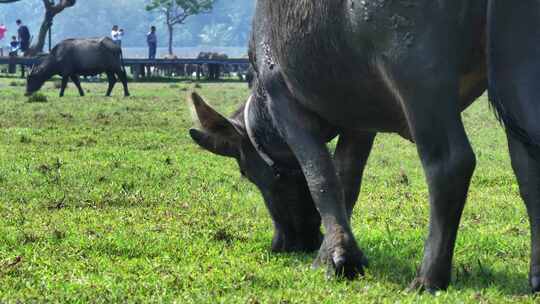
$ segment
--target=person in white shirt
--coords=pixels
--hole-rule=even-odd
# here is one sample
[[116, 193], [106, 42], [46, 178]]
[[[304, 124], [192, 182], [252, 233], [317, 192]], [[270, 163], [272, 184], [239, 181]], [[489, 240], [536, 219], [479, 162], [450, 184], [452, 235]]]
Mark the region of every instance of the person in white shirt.
[[121, 47], [122, 44], [122, 42], [124, 35], [124, 29], [120, 28], [122, 29], [119, 29], [118, 34], [118, 43]]
[[111, 34], [111, 38], [115, 44], [121, 45], [121, 38], [122, 34], [119, 30], [119, 29], [118, 25], [114, 25], [112, 28]]

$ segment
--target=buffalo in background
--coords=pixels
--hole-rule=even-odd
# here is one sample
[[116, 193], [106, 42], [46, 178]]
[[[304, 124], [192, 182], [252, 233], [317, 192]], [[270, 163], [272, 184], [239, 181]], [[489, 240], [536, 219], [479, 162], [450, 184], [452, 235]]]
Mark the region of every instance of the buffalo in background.
[[[170, 76], [191, 77], [195, 74], [197, 79], [203, 77], [209, 80], [219, 80], [222, 74], [222, 73], [229, 74], [232, 69], [229, 66], [213, 63], [207, 64], [183, 64], [156, 66], [153, 70], [148, 68], [148, 73], [159, 76]], [[209, 52], [200, 52], [196, 59], [201, 60], [219, 60], [228, 59], [228, 56], [225, 54]], [[175, 55], [168, 55], [163, 58], [173, 60], [179, 58]]]
[[32, 69], [27, 80], [26, 96], [38, 91], [44, 83], [55, 75], [62, 75], [62, 80], [60, 92], [60, 97], [62, 97], [68, 82], [70, 78], [77, 87], [81, 96], [84, 96], [84, 92], [80, 84], [79, 76], [91, 76], [106, 72], [109, 84], [106, 96], [110, 96], [112, 90], [118, 79], [122, 82], [124, 90], [124, 96], [129, 96], [127, 81], [127, 76], [123, 64], [122, 49], [109, 38], [103, 38], [81, 39], [68, 39], [61, 42], [53, 48], [50, 54], [46, 56], [42, 63]]
[[[206, 76], [207, 80], [219, 80], [222, 72], [222, 67], [220, 64], [211, 63], [203, 65], [203, 72]], [[204, 60], [221, 60], [228, 59], [228, 55], [212, 52], [202, 52], [198, 55], [197, 59]], [[224, 68], [223, 70], [227, 72]]]

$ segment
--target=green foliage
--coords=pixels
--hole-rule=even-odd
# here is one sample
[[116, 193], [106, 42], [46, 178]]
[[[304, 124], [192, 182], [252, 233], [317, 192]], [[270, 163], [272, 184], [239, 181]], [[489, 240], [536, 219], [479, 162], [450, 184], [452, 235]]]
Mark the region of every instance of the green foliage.
[[[187, 130], [194, 125], [185, 96], [195, 83], [131, 84], [132, 97], [125, 99], [117, 89], [112, 98], [104, 98], [107, 83], [82, 83], [92, 93], [81, 99], [73, 87], [62, 99], [49, 82], [42, 91], [49, 99], [47, 104], [25, 103], [24, 88], [7, 86], [10, 80], [0, 80], [0, 124], [0, 303], [60, 302], [73, 303], [441, 303], [536, 303], [538, 299], [528, 294], [529, 229], [527, 217], [510, 164], [504, 133], [494, 118], [484, 96], [462, 115], [478, 160], [456, 246], [453, 281], [448, 292], [419, 295], [405, 291], [420, 262], [428, 220], [427, 188], [415, 146], [395, 135], [379, 134], [365, 173], [361, 195], [352, 219], [353, 231], [370, 261], [366, 276], [351, 283], [326, 279], [324, 269], [312, 270], [309, 265], [316, 254], [274, 254], [269, 251], [272, 234], [271, 222], [258, 190], [239, 175], [235, 161], [206, 153], [192, 143]], [[205, 83], [198, 91], [223, 113], [231, 113], [249, 94], [245, 84]]]
[[179, 14], [186, 15], [190, 16], [199, 14], [203, 12], [207, 12], [212, 9], [215, 0], [151, 0], [150, 4], [147, 5], [146, 8], [149, 12], [158, 9], [172, 9], [176, 6], [180, 9]]

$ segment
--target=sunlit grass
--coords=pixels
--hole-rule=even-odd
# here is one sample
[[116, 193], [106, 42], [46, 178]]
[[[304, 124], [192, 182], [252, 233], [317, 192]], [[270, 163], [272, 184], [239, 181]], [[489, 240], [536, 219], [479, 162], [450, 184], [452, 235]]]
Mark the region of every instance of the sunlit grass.
[[[57, 301], [81, 302], [282, 303], [463, 302], [476, 303], [535, 302], [528, 294], [527, 277], [529, 249], [528, 223], [509, 162], [505, 138], [483, 97], [463, 115], [478, 159], [478, 165], [473, 181], [456, 248], [453, 282], [449, 290], [433, 296], [412, 294], [405, 291], [420, 262], [428, 218], [426, 185], [414, 145], [394, 135], [379, 135], [366, 172], [362, 192], [354, 214], [353, 227], [359, 243], [370, 259], [371, 265], [365, 278], [352, 282], [326, 280], [323, 270], [310, 270], [313, 254], [273, 254], [268, 251], [272, 235], [271, 223], [257, 189], [241, 178], [233, 161], [203, 152], [190, 141], [187, 131], [194, 123], [184, 98], [195, 83], [131, 84], [132, 97], [121, 98], [121, 88], [117, 87], [112, 98], [103, 97], [107, 85], [83, 83], [88, 97], [80, 98], [72, 85], [61, 100], [51, 81], [43, 91], [48, 103], [28, 103], [18, 79], [0, 80], [0, 267], [0, 302]], [[247, 85], [238, 83], [214, 84], [202, 82], [197, 90], [222, 112], [231, 113], [248, 95]]]

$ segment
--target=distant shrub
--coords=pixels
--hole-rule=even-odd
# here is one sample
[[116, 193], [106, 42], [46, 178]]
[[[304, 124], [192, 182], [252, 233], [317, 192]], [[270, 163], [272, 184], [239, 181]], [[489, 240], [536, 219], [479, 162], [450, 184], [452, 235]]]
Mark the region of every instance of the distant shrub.
[[48, 97], [41, 93], [34, 93], [28, 98], [28, 102], [31, 103], [44, 103], [48, 102]]
[[15, 81], [11, 81], [9, 84], [9, 86], [14, 87], [19, 87], [24, 86], [26, 85], [22, 82]]
[[54, 81], [53, 86], [55, 89], [60, 89], [62, 85], [61, 81]]

